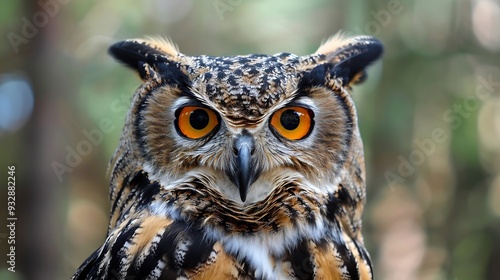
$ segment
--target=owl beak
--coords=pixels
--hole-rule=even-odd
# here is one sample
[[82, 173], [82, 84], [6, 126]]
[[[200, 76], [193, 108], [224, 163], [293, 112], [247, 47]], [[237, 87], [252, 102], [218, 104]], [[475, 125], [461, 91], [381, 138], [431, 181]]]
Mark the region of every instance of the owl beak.
[[254, 138], [247, 132], [245, 131], [235, 139], [234, 145], [235, 161], [235, 165], [232, 172], [231, 171], [230, 177], [234, 184], [238, 187], [240, 195], [241, 200], [245, 202], [247, 195], [248, 190], [250, 185], [255, 181], [258, 176], [259, 171], [252, 166], [252, 155], [254, 148]]

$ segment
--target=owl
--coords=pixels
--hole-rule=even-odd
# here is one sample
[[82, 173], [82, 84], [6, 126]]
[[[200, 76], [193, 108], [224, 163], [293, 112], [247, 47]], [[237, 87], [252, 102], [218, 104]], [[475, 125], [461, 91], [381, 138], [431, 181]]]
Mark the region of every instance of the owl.
[[110, 163], [110, 220], [106, 241], [78, 269], [72, 279], [344, 279], [373, 279], [373, 273], [369, 255], [363, 243], [361, 218], [365, 201], [365, 172], [362, 142], [358, 128], [356, 111], [350, 93], [351, 86], [364, 80], [366, 67], [382, 55], [383, 45], [374, 37], [335, 35], [320, 46], [314, 54], [302, 56], [286, 53], [272, 55], [254, 54], [238, 56], [190, 56], [182, 54], [169, 40], [156, 38], [127, 40], [112, 45], [109, 50], [112, 56], [138, 73], [143, 82], [133, 96], [119, 145]]

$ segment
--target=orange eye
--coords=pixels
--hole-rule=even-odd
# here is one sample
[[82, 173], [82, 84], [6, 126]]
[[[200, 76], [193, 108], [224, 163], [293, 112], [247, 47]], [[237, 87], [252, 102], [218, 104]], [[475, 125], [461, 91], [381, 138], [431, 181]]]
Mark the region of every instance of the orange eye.
[[176, 121], [176, 126], [179, 133], [183, 136], [193, 139], [198, 139], [206, 136], [216, 128], [219, 123], [218, 117], [215, 112], [207, 108], [191, 106], [188, 106], [181, 109], [180, 113], [178, 113]]
[[301, 107], [286, 107], [279, 110], [274, 113], [271, 119], [271, 126], [282, 136], [289, 140], [299, 140], [304, 138], [308, 136], [312, 129], [314, 123], [313, 120], [313, 113], [309, 110], [305, 108]]

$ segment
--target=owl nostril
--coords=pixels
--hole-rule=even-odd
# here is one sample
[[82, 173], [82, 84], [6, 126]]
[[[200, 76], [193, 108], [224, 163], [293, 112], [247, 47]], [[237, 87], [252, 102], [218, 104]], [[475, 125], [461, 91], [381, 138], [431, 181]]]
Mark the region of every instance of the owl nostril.
[[244, 149], [249, 152], [252, 156], [255, 150], [255, 146], [254, 148], [255, 141], [252, 135], [245, 129], [244, 129], [241, 134], [236, 136], [233, 143], [233, 151], [234, 155], [238, 156], [240, 153], [242, 149]]
[[[239, 151], [241, 150], [242, 146], [243, 145], [238, 145], [240, 146], [234, 146], [233, 149], [233, 153], [235, 156], [239, 156]], [[249, 150], [251, 156], [253, 156], [255, 152], [255, 147], [252, 145]], [[247, 146], [248, 148], [248, 145]]]

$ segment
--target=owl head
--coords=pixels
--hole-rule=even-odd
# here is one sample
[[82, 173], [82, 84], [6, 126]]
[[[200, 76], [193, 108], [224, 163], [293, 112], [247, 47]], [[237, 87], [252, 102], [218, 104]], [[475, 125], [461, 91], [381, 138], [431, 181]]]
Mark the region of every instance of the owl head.
[[134, 95], [118, 150], [112, 163], [116, 167], [122, 165], [125, 157], [133, 159], [128, 164], [129, 171], [144, 170], [151, 180], [159, 181], [166, 190], [194, 178], [231, 201], [242, 205], [260, 201], [272, 192], [275, 187], [292, 181], [299, 182], [303, 188], [320, 193], [331, 193], [340, 184], [349, 184], [348, 180], [356, 180], [364, 185], [363, 149], [357, 126], [356, 112], [349, 92], [350, 86], [365, 79], [365, 68], [382, 55], [382, 44], [371, 36], [348, 37], [337, 35], [324, 43], [314, 54], [302, 56], [285, 53], [270, 55], [257, 54], [221, 57], [184, 55], [169, 41], [164, 39], [128, 40], [114, 44], [110, 49], [111, 55], [137, 72], [143, 82]]

